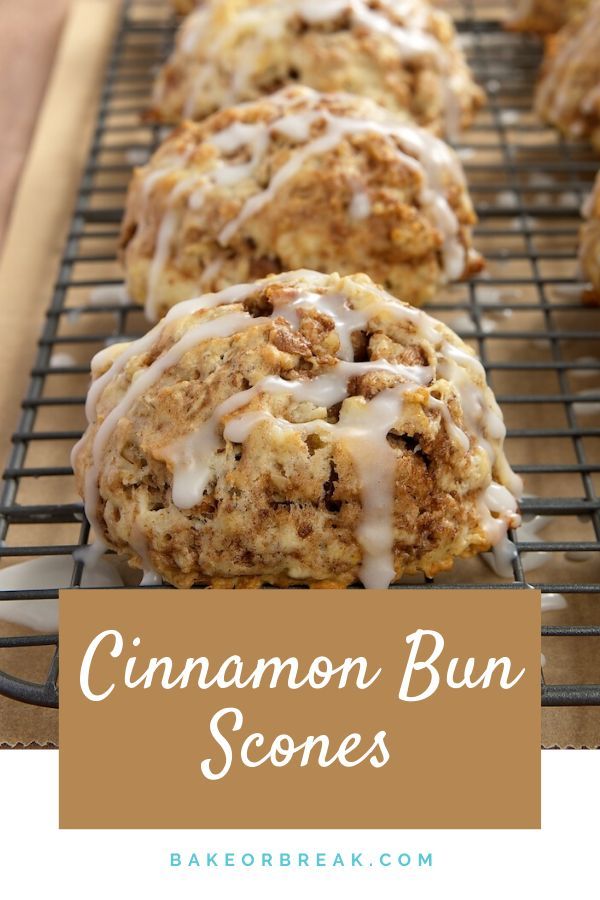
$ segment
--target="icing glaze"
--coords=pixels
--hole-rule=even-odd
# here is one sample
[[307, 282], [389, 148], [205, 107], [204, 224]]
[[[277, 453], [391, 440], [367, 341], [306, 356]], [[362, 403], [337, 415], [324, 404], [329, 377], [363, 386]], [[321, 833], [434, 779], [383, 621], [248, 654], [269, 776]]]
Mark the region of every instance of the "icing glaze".
[[[426, 61], [437, 69], [442, 78], [443, 106], [448, 134], [453, 137], [459, 130], [461, 118], [461, 95], [465, 86], [465, 75], [454, 69], [454, 46], [440, 41], [431, 25], [431, 10], [423, 0], [379, 0], [377, 6], [365, 0], [272, 0], [260, 10], [249, 5], [236, 10], [235, 17], [229, 19], [225, 27], [217, 28], [208, 9], [201, 10], [188, 17], [181, 33], [178, 44], [180, 53], [195, 63], [195, 73], [184, 104], [184, 117], [193, 117], [196, 107], [196, 101], [214, 77], [214, 66], [222, 67], [222, 61], [233, 49], [235, 53], [235, 67], [230, 76], [229, 86], [225, 85], [226, 100], [233, 102], [250, 94], [257, 60], [271, 43], [278, 43], [284, 40], [289, 23], [299, 20], [307, 26], [317, 29], [334, 22], [342, 16], [346, 18], [351, 28], [388, 39], [395, 54], [400, 61], [410, 64]], [[205, 31], [215, 32], [214, 41], [202, 43], [202, 36]], [[155, 98], [160, 103], [164, 98], [165, 85], [161, 84]], [[197, 51], [200, 44], [205, 62], [200, 62]], [[443, 14], [437, 11], [435, 20], [440, 21]]]

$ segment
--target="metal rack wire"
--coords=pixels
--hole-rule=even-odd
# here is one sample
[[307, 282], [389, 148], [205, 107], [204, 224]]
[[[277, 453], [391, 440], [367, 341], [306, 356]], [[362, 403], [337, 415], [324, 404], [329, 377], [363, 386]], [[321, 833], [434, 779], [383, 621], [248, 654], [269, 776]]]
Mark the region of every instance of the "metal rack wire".
[[[488, 260], [488, 274], [468, 285], [451, 286], [431, 308], [477, 348], [508, 423], [508, 452], [532, 492], [521, 504], [526, 517], [542, 517], [543, 535], [512, 534], [517, 550], [511, 578], [496, 576], [477, 559], [458, 563], [452, 573], [410, 587], [511, 588], [531, 583], [546, 595], [566, 595], [568, 609], [542, 628], [549, 656], [554, 656], [560, 683], [541, 681], [543, 705], [600, 705], [600, 672], [592, 660], [600, 660], [600, 506], [597, 489], [600, 470], [600, 354], [600, 309], [583, 306], [576, 290], [576, 253], [580, 207], [599, 165], [586, 146], [569, 144], [537, 121], [531, 112], [531, 91], [541, 52], [536, 39], [506, 34], [499, 24], [485, 17], [485, 7], [469, 2], [454, 5], [470, 65], [488, 93], [488, 105], [458, 145], [480, 220], [475, 241]], [[161, 139], [157, 127], [141, 124], [139, 115], [148, 98], [152, 71], [170, 49], [176, 24], [163, 5], [133, 0], [125, 4], [101, 94], [97, 123], [54, 291], [6, 471], [0, 505], [0, 559], [3, 566], [29, 558], [67, 557], [88, 542], [89, 534], [68, 461], [70, 447], [82, 432], [84, 399], [91, 355], [108, 343], [141, 335], [147, 328], [140, 308], [109, 292], [123, 283], [115, 252], [125, 192], [132, 164], [143, 162]], [[0, 638], [0, 650], [48, 647], [53, 649], [46, 679], [37, 685], [0, 671], [0, 694], [43, 706], [58, 706], [58, 636], [24, 634]], [[582, 647], [590, 660], [588, 683], [573, 683], [561, 669], [559, 643], [577, 661]], [[48, 588], [0, 592], [0, 621], [3, 601], [57, 598], [58, 589]], [[72, 561], [70, 586], [82, 586], [83, 564]]]

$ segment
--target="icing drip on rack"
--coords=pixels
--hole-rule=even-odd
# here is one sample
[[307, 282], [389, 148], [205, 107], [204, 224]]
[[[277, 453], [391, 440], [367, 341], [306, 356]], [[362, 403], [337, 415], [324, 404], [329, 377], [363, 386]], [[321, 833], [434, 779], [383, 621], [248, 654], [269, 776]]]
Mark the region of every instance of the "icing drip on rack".
[[[424, 30], [427, 22], [426, 9], [422, 3], [409, 0], [404, 2], [385, 0], [381, 2], [382, 11], [371, 8], [365, 0], [310, 0], [296, 0], [289, 5], [306, 23], [314, 25], [330, 22], [345, 12], [349, 13], [353, 24], [372, 32], [382, 34], [392, 39], [403, 59], [410, 61], [427, 56], [435, 56], [440, 53], [441, 45], [435, 38]], [[401, 26], [394, 23], [393, 15], [406, 19], [405, 24]]]
[[[172, 496], [174, 504], [184, 510], [198, 505], [209, 482], [215, 455], [225, 440], [242, 444], [259, 423], [304, 434], [327, 434], [344, 445], [352, 457], [360, 486], [362, 515], [355, 535], [362, 549], [361, 581], [368, 587], [387, 587], [395, 577], [393, 522], [396, 456], [386, 437], [392, 429], [401, 429], [404, 405], [417, 390], [423, 403], [423, 390], [442, 377], [451, 382], [460, 397], [466, 431], [455, 422], [448, 406], [429, 394], [425, 407], [438, 412], [456, 452], [485, 454], [491, 475], [478, 500], [481, 524], [492, 545], [504, 542], [508, 526], [518, 524], [516, 497], [522, 486], [499, 451], [505, 431], [498, 407], [482, 385], [483, 368], [475, 358], [449, 340], [439, 324], [420, 310], [399, 304], [394, 298], [367, 284], [361, 284], [361, 293], [374, 298], [364, 309], [354, 309], [344, 293], [318, 293], [325, 277], [307, 271], [282, 275], [268, 281], [286, 284], [301, 276], [310, 287], [302, 291], [287, 290], [274, 295], [272, 314], [255, 318], [231, 305], [258, 294], [261, 285], [242, 285], [179, 304], [148, 335], [128, 345], [115, 357], [115, 347], [103, 351], [94, 359], [93, 372], [110, 365], [94, 382], [89, 392], [86, 410], [90, 423], [97, 422], [99, 398], [109, 383], [126, 376], [127, 363], [154, 348], [164, 329], [195, 312], [213, 309], [219, 314], [193, 325], [145, 369], [138, 370], [119, 400], [98, 425], [91, 446], [92, 461], [85, 478], [85, 512], [98, 534], [102, 533], [97, 517], [102, 457], [115, 426], [168, 369], [176, 365], [189, 350], [214, 337], [227, 337], [283, 317], [295, 329], [299, 327], [301, 311], [314, 310], [332, 319], [339, 338], [338, 361], [330, 371], [307, 379], [287, 380], [271, 374], [246, 390], [235, 393], [216, 407], [207, 421], [160, 452], [172, 471]], [[435, 365], [404, 365], [383, 360], [353, 361], [351, 336], [380, 315], [404, 324], [430, 344], [436, 359]], [[398, 382], [369, 400], [361, 396], [348, 397], [348, 382], [352, 377], [377, 370], [393, 375]], [[264, 397], [283, 394], [289, 401], [313, 403], [315, 419], [295, 423], [265, 407]], [[325, 421], [326, 408], [342, 403], [337, 423]], [[490, 479], [496, 474], [507, 487]], [[80, 443], [73, 451], [73, 461], [79, 451]]]

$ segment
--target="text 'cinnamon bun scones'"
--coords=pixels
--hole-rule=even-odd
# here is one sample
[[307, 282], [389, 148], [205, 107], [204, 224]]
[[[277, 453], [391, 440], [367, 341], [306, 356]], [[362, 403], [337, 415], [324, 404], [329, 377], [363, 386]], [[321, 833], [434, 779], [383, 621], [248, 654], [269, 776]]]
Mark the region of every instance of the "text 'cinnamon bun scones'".
[[346, 274], [362, 270], [407, 302], [419, 304], [433, 296], [441, 284], [481, 269], [481, 260], [471, 247], [471, 227], [475, 219], [459, 159], [443, 141], [412, 124], [397, 123], [387, 111], [367, 99], [344, 95], [321, 95], [307, 88], [293, 87], [261, 100], [222, 111], [201, 123], [184, 123], [160, 148], [147, 166], [136, 170], [129, 192], [121, 240], [130, 296], [145, 304], [150, 320], [158, 317], [180, 300], [276, 272], [302, 268]]
[[521, 484], [510, 468], [503, 451], [504, 423], [481, 366], [471, 350], [442, 323], [390, 296], [364, 275], [345, 277], [304, 271], [288, 273], [179, 304], [149, 334], [133, 343], [113, 346], [95, 356], [87, 409], [89, 426], [72, 456], [78, 484], [98, 539], [128, 557], [132, 566], [155, 572], [174, 585], [257, 586], [264, 583], [344, 586], [359, 578], [366, 587], [385, 587], [408, 573], [434, 574], [451, 567], [454, 558], [475, 554], [505, 539], [507, 528], [519, 524], [516, 501]]
[[511, 29], [543, 33], [556, 32], [589, 5], [590, 0], [513, 0], [513, 8], [511, 16], [507, 24]]
[[200, 119], [220, 108], [271, 93], [290, 83], [301, 83], [325, 92], [340, 91], [364, 95], [438, 133], [453, 133], [470, 122], [484, 98], [481, 89], [475, 84], [458, 43], [450, 17], [421, 0], [261, 0], [250, 5], [234, 0], [221, 0], [201, 8], [183, 22], [174, 52], [157, 77], [150, 116], [165, 122], [177, 122], [184, 118]]
[[575, 139], [588, 139], [600, 152], [600, 0], [595, 0], [584, 13], [548, 41], [546, 54], [535, 98], [535, 110], [542, 119], [558, 128], [565, 136]]
[[585, 298], [591, 303], [600, 303], [600, 173], [596, 179], [594, 190], [586, 203], [583, 211], [586, 221], [581, 230], [579, 258], [583, 275], [590, 282], [591, 290], [585, 293]]

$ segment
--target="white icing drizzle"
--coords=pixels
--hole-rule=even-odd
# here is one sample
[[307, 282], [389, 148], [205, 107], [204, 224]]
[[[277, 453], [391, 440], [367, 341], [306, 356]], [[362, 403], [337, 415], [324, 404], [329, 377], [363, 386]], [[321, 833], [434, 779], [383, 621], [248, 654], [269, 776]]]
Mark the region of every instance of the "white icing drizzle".
[[206, 266], [202, 273], [201, 282], [209, 285], [213, 279], [217, 277], [222, 268], [224, 260], [216, 258]]
[[[4, 568], [0, 572], [0, 591], [18, 591], [55, 588], [70, 588], [73, 572], [73, 560], [68, 556], [36, 558]], [[0, 602], [0, 620], [26, 626], [40, 632], [54, 632], [58, 630], [58, 600], [53, 599], [37, 600], [12, 600]], [[96, 560], [93, 566], [85, 566], [82, 576], [82, 587], [123, 587], [123, 582], [116, 568], [107, 560]]]
[[[385, 360], [359, 363], [342, 361], [331, 372], [303, 381], [290, 381], [274, 376], [267, 376], [251, 388], [233, 395], [218, 406], [205, 424], [166, 450], [165, 455], [173, 467], [173, 479], [172, 494], [175, 505], [186, 510], [199, 503], [209, 481], [211, 457], [221, 444], [220, 427], [223, 419], [247, 404], [259, 394], [285, 394], [299, 401], [307, 401], [317, 406], [326, 408], [341, 402], [347, 397], [347, 383], [350, 378], [371, 371], [383, 371], [404, 378], [414, 386], [425, 384], [432, 376], [430, 367], [410, 367], [392, 364]], [[322, 422], [293, 425], [282, 419], [276, 419], [281, 426], [310, 431], [323, 426]], [[253, 422], [263, 418], [275, 418], [270, 412], [251, 412], [247, 414]]]
[[353, 194], [349, 209], [349, 214], [352, 219], [357, 220], [362, 220], [368, 218], [371, 214], [371, 204], [369, 196], [366, 191], [358, 191]]
[[552, 295], [557, 299], [569, 301], [574, 300], [580, 302], [584, 287], [582, 284], [564, 284], [562, 285], [556, 285], [551, 288]]
[[575, 358], [574, 362], [581, 366], [588, 366], [591, 368], [574, 368], [570, 370], [571, 377], [578, 378], [594, 376], [600, 373], [600, 356], [584, 356]]
[[[509, 578], [513, 577], [513, 562], [516, 558], [517, 552], [515, 545], [507, 538], [499, 543], [490, 553], [483, 554], [484, 560], [494, 572], [502, 577]], [[525, 517], [517, 530], [517, 536], [519, 544], [535, 542], [539, 533], [551, 523], [555, 517], [535, 515], [531, 517]], [[527, 573], [539, 568], [547, 562], [549, 554], [543, 551], [526, 551], [521, 553], [521, 565], [523, 572]], [[530, 499], [535, 495], [525, 494]]]
[[367, 29], [390, 37], [396, 45], [402, 57], [408, 61], [428, 56], [434, 57], [440, 53], [440, 45], [438, 41], [423, 30], [426, 19], [422, 5], [411, 2], [400, 3], [396, 1], [382, 4], [392, 13], [410, 17], [403, 27], [396, 25], [386, 15], [371, 9], [365, 0], [300, 0], [295, 5], [303, 19], [310, 24], [317, 24], [330, 21], [346, 10], [350, 11], [353, 22]]
[[306, 434], [331, 433], [346, 446], [352, 457], [360, 481], [362, 512], [356, 535], [363, 553], [360, 575], [363, 586], [370, 588], [387, 588], [395, 577], [393, 550], [394, 539], [393, 518], [396, 456], [387, 441], [387, 435], [401, 416], [404, 392], [416, 386], [414, 382], [400, 384], [393, 388], [382, 391], [369, 402], [361, 398], [343, 404], [338, 423], [332, 424], [319, 419], [305, 423], [292, 423], [285, 419], [276, 417], [269, 411], [250, 411], [227, 422], [223, 430], [223, 437], [235, 443], [243, 443], [259, 422], [268, 420], [277, 427]]
[[144, 569], [142, 578], [140, 582], [140, 587], [160, 586], [163, 582], [161, 576], [153, 570], [151, 569], [148, 570]]
[[90, 305], [96, 305], [113, 304], [126, 305], [131, 302], [125, 284], [117, 285], [100, 285], [89, 292], [89, 301]]
[[[289, 157], [271, 176], [267, 187], [247, 197], [238, 213], [227, 222], [218, 235], [219, 243], [226, 248], [242, 225], [268, 205], [309, 159], [330, 153], [347, 137], [364, 134], [376, 134], [384, 137], [404, 164], [420, 179], [419, 205], [422, 213], [441, 234], [443, 242], [441, 250], [444, 274], [448, 281], [461, 277], [465, 269], [466, 253], [461, 236], [459, 221], [446, 196], [449, 181], [464, 187], [464, 174], [458, 160], [445, 143], [417, 126], [365, 118], [353, 118], [334, 115], [329, 109], [318, 109], [320, 94], [304, 87], [301, 95], [307, 106], [303, 111], [286, 115], [287, 90], [270, 98], [280, 110], [280, 115], [272, 121], [251, 123], [235, 122], [207, 138], [224, 156], [216, 157], [213, 169], [194, 174], [188, 174], [172, 188], [166, 201], [166, 209], [159, 227], [149, 271], [146, 310], [150, 320], [156, 317], [156, 294], [161, 275], [167, 262], [180, 220], [186, 209], [200, 212], [210, 185], [234, 185], [252, 176], [264, 159], [273, 136], [281, 133], [293, 143]], [[171, 157], [157, 170], [152, 169], [144, 178], [142, 194], [147, 202], [155, 186], [159, 186], [163, 178], [171, 178], [178, 165], [185, 167], [193, 151], [189, 148], [186, 154]], [[371, 212], [371, 203], [364, 187], [355, 189], [349, 211], [350, 218], [365, 219]], [[226, 157], [244, 149], [249, 159], [242, 163], [228, 161]], [[311, 129], [317, 122], [324, 126], [322, 133], [310, 140]], [[190, 192], [184, 204], [177, 203], [186, 191]], [[218, 260], [211, 262], [211, 278]], [[208, 284], [209, 276], [205, 273], [202, 280]]]
[[480, 306], [484, 306], [488, 311], [489, 316], [500, 318], [508, 318], [512, 316], [512, 310], [502, 305], [506, 302], [510, 302], [516, 300], [521, 296], [519, 290], [500, 290], [492, 286], [478, 285], [477, 290], [477, 302]]
[[557, 42], [555, 54], [546, 74], [539, 82], [536, 97], [536, 110], [549, 113], [547, 117], [555, 124], [559, 124], [573, 137], [582, 137], [590, 125], [585, 119], [593, 112], [598, 96], [597, 71], [593, 68], [598, 52], [598, 29], [600, 21], [600, 6], [591, 3], [589, 12], [581, 18], [579, 26], [565, 40]]
[[323, 313], [333, 320], [340, 345], [340, 349], [338, 355], [341, 359], [351, 361], [353, 357], [352, 334], [366, 325], [372, 315], [380, 308], [382, 304], [375, 304], [363, 310], [354, 310], [348, 304], [345, 297], [341, 295], [323, 295], [318, 293], [306, 292], [288, 304], [277, 307], [277, 314], [284, 317], [295, 329], [299, 324], [299, 311], [315, 309]]
[[516, 511], [514, 497], [519, 497], [522, 492], [522, 481], [512, 470], [502, 454], [498, 456], [490, 443], [484, 436], [483, 432], [496, 441], [504, 441], [506, 430], [499, 407], [492, 397], [487, 401], [477, 383], [480, 379], [485, 384], [485, 372], [480, 361], [466, 351], [445, 340], [442, 347], [441, 356], [438, 362], [438, 373], [455, 387], [459, 393], [464, 418], [471, 431], [478, 436], [479, 443], [490, 460], [492, 468], [497, 466], [501, 478], [513, 497], [513, 507]]
[[71, 354], [64, 352], [56, 352], [50, 357], [49, 364], [50, 368], [57, 368], [70, 367], [75, 365], [75, 359]]
[[499, 576], [505, 578], [512, 578], [514, 573], [513, 564], [517, 556], [517, 551], [513, 542], [505, 535], [501, 537], [496, 545], [492, 547], [490, 552], [482, 553], [482, 558], [489, 568]]
[[[460, 335], [465, 334], [474, 334], [478, 329], [477, 324], [470, 314], [463, 312], [453, 316], [449, 323], [451, 328]], [[479, 323], [482, 331], [486, 333], [491, 333], [496, 328], [496, 323], [485, 316], [480, 316]]]
[[562, 594], [556, 593], [543, 593], [541, 599], [541, 608], [542, 612], [558, 611], [566, 608], [568, 604], [566, 599]]
[[498, 206], [504, 208], [513, 208], [518, 206], [518, 199], [517, 195], [514, 191], [506, 190], [496, 193], [496, 201]]
[[[193, 327], [182, 336], [173, 346], [146, 369], [137, 373], [122, 399], [110, 412], [97, 429], [92, 446], [92, 463], [86, 473], [85, 486], [85, 509], [87, 518], [98, 536], [102, 533], [97, 518], [97, 506], [99, 495], [98, 481], [103, 452], [107, 442], [120, 419], [126, 415], [134, 402], [157, 381], [160, 376], [171, 367], [177, 364], [185, 353], [203, 341], [216, 337], [230, 336], [253, 324], [258, 324], [269, 319], [254, 319], [247, 313], [236, 313], [219, 317]], [[129, 359], [144, 352], [151, 344], [147, 336], [129, 345], [118, 361], [118, 367], [109, 369], [102, 378], [113, 378], [118, 371], [122, 371]], [[95, 415], [96, 406], [100, 393], [97, 389], [88, 402]], [[81, 441], [73, 449], [72, 462], [80, 451]]]
[[[446, 275], [450, 280], [461, 276], [465, 266], [465, 251], [459, 235], [459, 224], [456, 216], [443, 192], [444, 175], [451, 173], [460, 184], [464, 183], [459, 165], [443, 142], [414, 126], [382, 124], [371, 119], [358, 119], [335, 116], [324, 110], [319, 113], [312, 111], [305, 112], [307, 132], [311, 122], [322, 120], [325, 124], [324, 132], [312, 140], [296, 148], [285, 163], [273, 174], [267, 188], [247, 199], [237, 216], [222, 229], [219, 235], [219, 242], [226, 246], [243, 223], [255, 215], [275, 198], [286, 182], [293, 178], [310, 157], [323, 155], [335, 149], [346, 136], [374, 133], [391, 139], [395, 150], [405, 165], [423, 178], [420, 201], [423, 212], [441, 233], [444, 239], [442, 252]], [[251, 161], [242, 167], [244, 174], [262, 157], [256, 150], [257, 132], [253, 130], [246, 134], [250, 141]], [[263, 123], [263, 132], [274, 131], [274, 126]], [[302, 114], [297, 114], [293, 126], [297, 130]], [[260, 148], [267, 147], [266, 141], [261, 137]]]
[[95, 539], [92, 544], [77, 548], [72, 554], [74, 560], [83, 564], [84, 570], [91, 569], [93, 570], [107, 551], [108, 547], [105, 541], [99, 537], [99, 533], [96, 531]]
[[156, 319], [156, 295], [159, 282], [169, 257], [172, 242], [177, 230], [181, 213], [176, 207], [177, 200], [187, 191], [191, 184], [195, 184], [198, 179], [194, 176], [188, 176], [177, 183], [170, 193], [167, 202], [167, 210], [162, 219], [157, 235], [155, 251], [149, 268], [146, 304], [146, 313], [151, 320]]
[[125, 154], [127, 163], [132, 166], [137, 166], [144, 165], [148, 160], [150, 155], [148, 150], [141, 148], [131, 148]]
[[[269, 279], [284, 284], [301, 276], [308, 282], [308, 290], [275, 293], [271, 316], [256, 318], [226, 306], [258, 293], [261, 285], [241, 285], [177, 305], [147, 336], [127, 346], [116, 357], [103, 350], [93, 361], [94, 372], [113, 362], [91, 387], [86, 408], [90, 423], [96, 420], [98, 399], [109, 382], [122, 375], [129, 361], [146, 353], [167, 326], [197, 311], [220, 307], [222, 314], [191, 327], [148, 367], [137, 371], [121, 398], [96, 429], [91, 449], [92, 462], [85, 477], [85, 506], [88, 519], [100, 534], [97, 516], [100, 468], [107, 443], [116, 425], [169, 368], [177, 364], [188, 350], [213, 337], [227, 337], [282, 316], [297, 329], [301, 310], [316, 310], [332, 319], [340, 342], [339, 359], [331, 371], [305, 380], [288, 381], [277, 376], [267, 376], [249, 389], [234, 394], [217, 406], [208, 420], [195, 430], [160, 452], [172, 470], [172, 498], [176, 506], [186, 510], [198, 505], [209, 482], [214, 455], [224, 440], [242, 444], [260, 422], [269, 421], [272, 427], [293, 430], [302, 434], [328, 433], [344, 444], [352, 457], [360, 485], [362, 515], [355, 534], [363, 552], [360, 576], [366, 587], [387, 587], [395, 576], [393, 550], [393, 520], [396, 456], [386, 437], [402, 417], [403, 406], [411, 391], [430, 384], [435, 376], [448, 379], [459, 395], [470, 437], [454, 421], [446, 404], [430, 395], [429, 408], [439, 411], [449, 437], [459, 452], [479, 452], [487, 456], [490, 466], [508, 487], [492, 481], [482, 492], [478, 505], [482, 525], [491, 543], [504, 545], [508, 525], [518, 522], [516, 498], [522, 486], [501, 453], [495, 454], [494, 442], [503, 440], [506, 431], [496, 404], [484, 391], [483, 367], [474, 356], [445, 339], [433, 319], [417, 309], [403, 306], [373, 286], [361, 284], [361, 293], [373, 294], [373, 303], [363, 310], [353, 310], [345, 294], [319, 294], [324, 276], [304, 271]], [[390, 314], [399, 322], [411, 321], [420, 337], [430, 341], [437, 355], [437, 372], [429, 365], [402, 365], [383, 360], [353, 362], [351, 335], [381, 313]], [[293, 423], [265, 408], [247, 409], [249, 403], [264, 394], [282, 394], [296, 401], [313, 403], [315, 420]], [[378, 393], [373, 399], [347, 396], [348, 379], [372, 371], [382, 371], [395, 376], [399, 383]], [[132, 543], [147, 572], [152, 571], [146, 548], [134, 534]], [[326, 422], [326, 408], [342, 402], [338, 423]]]
[[591, 218], [593, 215], [595, 204], [595, 190], [593, 190], [588, 193], [585, 196], [581, 206], [581, 214], [582, 218], [587, 219]]

